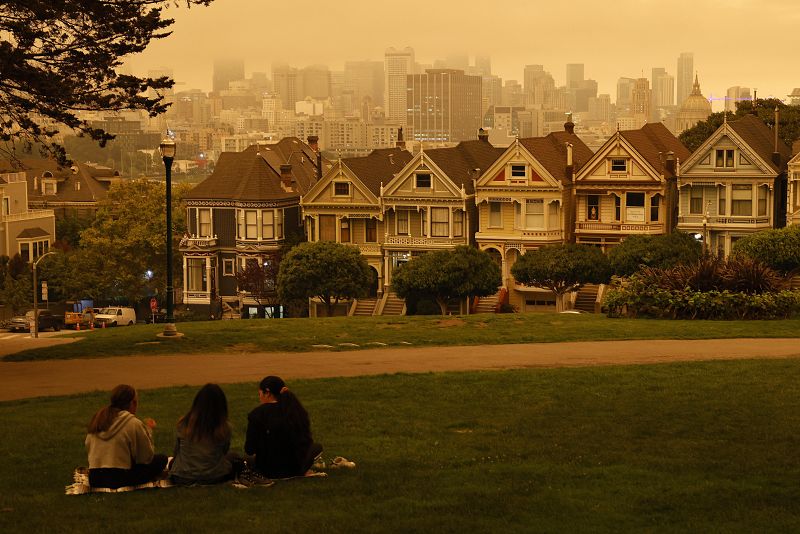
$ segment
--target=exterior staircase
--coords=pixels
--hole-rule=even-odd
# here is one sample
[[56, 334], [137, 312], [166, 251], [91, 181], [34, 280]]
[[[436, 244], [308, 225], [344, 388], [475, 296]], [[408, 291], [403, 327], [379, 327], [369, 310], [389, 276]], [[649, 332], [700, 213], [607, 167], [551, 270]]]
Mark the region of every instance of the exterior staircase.
[[480, 297], [476, 306], [475, 305], [474, 313], [496, 313], [499, 304], [500, 292], [490, 296], [484, 297]]
[[222, 312], [221, 319], [225, 320], [228, 319], [241, 319], [241, 314], [240, 310], [231, 306], [228, 302], [222, 301]]
[[599, 289], [599, 286], [594, 284], [586, 284], [578, 292], [576, 297], [574, 309], [589, 313], [596, 313], [595, 306]]
[[403, 315], [405, 310], [405, 301], [399, 298], [396, 294], [392, 293], [388, 293], [382, 310], [382, 315]]
[[375, 310], [377, 306], [378, 300], [377, 298], [366, 298], [362, 299], [357, 300], [355, 309], [351, 315], [358, 316], [370, 316], [374, 315]]
[[796, 290], [800, 289], [800, 275], [796, 275], [791, 277], [790, 282], [790, 289], [792, 290]]

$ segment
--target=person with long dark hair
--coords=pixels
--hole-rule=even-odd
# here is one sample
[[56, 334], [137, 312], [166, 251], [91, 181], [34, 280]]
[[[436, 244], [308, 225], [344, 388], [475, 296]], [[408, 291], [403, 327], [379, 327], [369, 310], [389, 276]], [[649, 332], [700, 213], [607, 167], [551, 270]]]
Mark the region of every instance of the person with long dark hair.
[[231, 439], [231, 427], [228, 420], [228, 406], [226, 397], [220, 385], [210, 383], [203, 386], [196, 395], [189, 412], [178, 421], [175, 447], [170, 472], [171, 481], [181, 485], [202, 484], [213, 484], [233, 479], [235, 474], [242, 462], [238, 456], [229, 452]]
[[245, 452], [250, 455], [255, 455], [255, 470], [268, 478], [287, 478], [307, 475], [315, 460], [322, 454], [322, 446], [313, 441], [308, 413], [293, 392], [289, 391], [282, 379], [276, 376], [267, 376], [259, 384], [258, 393], [260, 405], [249, 413], [245, 447]]
[[161, 454], [155, 454], [151, 431], [156, 422], [149, 418], [145, 423], [136, 417], [138, 406], [138, 395], [133, 386], [122, 384], [112, 389], [110, 404], [97, 411], [88, 425], [85, 443], [88, 452], [89, 470], [89, 484], [94, 487], [116, 488], [139, 485], [154, 480], [160, 476], [166, 467], [167, 457]]

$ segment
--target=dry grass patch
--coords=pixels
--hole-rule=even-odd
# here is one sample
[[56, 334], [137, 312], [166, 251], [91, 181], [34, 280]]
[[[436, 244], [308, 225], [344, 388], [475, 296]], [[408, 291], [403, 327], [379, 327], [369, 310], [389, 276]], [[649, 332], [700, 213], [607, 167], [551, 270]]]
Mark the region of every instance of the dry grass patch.
[[458, 318], [449, 319], [441, 320], [437, 322], [437, 326], [444, 328], [458, 326], [463, 326], [466, 322], [463, 320]]

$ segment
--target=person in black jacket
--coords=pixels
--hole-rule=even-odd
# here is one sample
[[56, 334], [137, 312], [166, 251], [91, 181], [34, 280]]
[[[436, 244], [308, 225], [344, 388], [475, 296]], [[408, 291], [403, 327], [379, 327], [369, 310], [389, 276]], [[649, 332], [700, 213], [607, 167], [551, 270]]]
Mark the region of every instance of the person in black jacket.
[[307, 475], [312, 465], [322, 452], [322, 446], [313, 441], [308, 413], [297, 398], [286, 386], [283, 380], [276, 376], [267, 376], [260, 382], [258, 392], [260, 405], [249, 413], [245, 447], [245, 452], [249, 455], [255, 455], [255, 470], [269, 478], [287, 478]]

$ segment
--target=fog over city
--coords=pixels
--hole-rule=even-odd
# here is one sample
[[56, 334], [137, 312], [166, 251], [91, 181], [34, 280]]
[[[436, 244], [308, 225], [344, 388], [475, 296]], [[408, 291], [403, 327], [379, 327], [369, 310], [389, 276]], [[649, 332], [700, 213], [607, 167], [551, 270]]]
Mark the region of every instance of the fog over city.
[[[724, 96], [727, 87], [740, 85], [758, 89], [758, 96], [785, 98], [796, 84], [786, 55], [797, 43], [796, 29], [800, 16], [796, 0], [619, 0], [609, 3], [580, 0], [570, 2], [520, 1], [469, 2], [408, 0], [400, 3], [343, 0], [333, 3], [264, 2], [260, 0], [218, 0], [208, 7], [170, 9], [170, 15], [176, 20], [171, 37], [154, 42], [143, 54], [130, 58], [127, 66], [137, 73], [166, 66], [172, 69], [180, 90], [194, 88], [210, 91], [214, 58], [244, 58], [246, 72], [260, 71], [269, 73], [272, 62], [283, 62], [299, 67], [320, 63], [340, 71], [347, 60], [382, 60], [386, 47], [414, 47], [418, 63], [426, 64], [455, 55], [491, 56], [492, 72], [505, 79], [521, 80], [525, 64], [543, 64], [559, 84], [564, 84], [566, 63], [585, 63], [585, 77], [597, 80], [599, 92], [614, 95], [617, 78], [649, 76], [652, 67], [663, 67], [674, 76], [679, 53], [694, 52], [694, 65], [706, 97]], [[721, 101], [714, 101], [714, 110], [722, 109]]]

